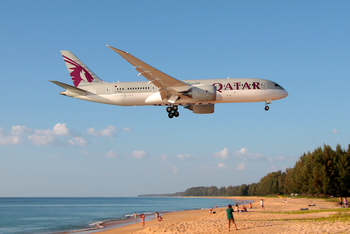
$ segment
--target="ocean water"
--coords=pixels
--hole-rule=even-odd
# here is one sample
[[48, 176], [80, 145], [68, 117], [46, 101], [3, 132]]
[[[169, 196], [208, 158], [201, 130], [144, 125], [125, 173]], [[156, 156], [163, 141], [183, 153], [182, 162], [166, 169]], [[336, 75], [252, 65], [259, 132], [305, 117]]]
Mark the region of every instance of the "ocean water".
[[125, 225], [134, 222], [132, 217], [134, 212], [149, 214], [148, 219], [153, 218], [153, 214], [158, 211], [160, 213], [185, 210], [200, 209], [207, 209], [216, 205], [219, 207], [227, 206], [229, 203], [234, 204], [235, 202], [242, 203], [239, 201], [223, 199], [166, 197], [154, 197], [150, 198], [142, 197], [117, 197], [113, 198], [0, 198], [0, 234], [27, 234], [34, 233], [38, 234], [45, 233], [60, 233], [64, 232], [91, 228], [94, 223], [110, 220], [117, 220], [117, 225]]

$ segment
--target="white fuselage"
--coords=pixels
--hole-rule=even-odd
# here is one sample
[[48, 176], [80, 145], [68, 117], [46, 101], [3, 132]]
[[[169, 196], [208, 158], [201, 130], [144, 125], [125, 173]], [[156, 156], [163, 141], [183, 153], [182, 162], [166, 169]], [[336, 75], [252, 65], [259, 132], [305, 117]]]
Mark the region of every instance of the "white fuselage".
[[[274, 82], [268, 80], [251, 78], [237, 78], [233, 79], [229, 79], [191, 80], [185, 80], [183, 81], [193, 86], [210, 85], [215, 85], [217, 89], [217, 96], [215, 101], [197, 101], [187, 96], [181, 95], [175, 104], [178, 105], [203, 104], [228, 103], [249, 102], [269, 102], [286, 97], [288, 94], [283, 88]], [[68, 91], [62, 92], [61, 94], [88, 101], [123, 106], [150, 105], [170, 105], [167, 99], [163, 100], [157, 87], [148, 82], [125, 82], [111, 83], [103, 82], [92, 85], [82, 85], [78, 87], [90, 92], [88, 95], [82, 95]]]

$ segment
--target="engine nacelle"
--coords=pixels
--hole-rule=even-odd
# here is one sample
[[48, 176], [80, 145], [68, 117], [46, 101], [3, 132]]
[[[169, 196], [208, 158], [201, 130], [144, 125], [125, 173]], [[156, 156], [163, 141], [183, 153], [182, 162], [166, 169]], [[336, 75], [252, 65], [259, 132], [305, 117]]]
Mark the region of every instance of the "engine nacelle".
[[191, 110], [193, 113], [200, 114], [209, 114], [214, 113], [214, 104], [205, 104], [201, 105], [194, 105], [184, 107]]
[[185, 93], [183, 95], [187, 96], [195, 100], [200, 101], [215, 101], [216, 99], [216, 90], [217, 92], [216, 86], [210, 85], [205, 85], [197, 87], [195, 86], [190, 89]]

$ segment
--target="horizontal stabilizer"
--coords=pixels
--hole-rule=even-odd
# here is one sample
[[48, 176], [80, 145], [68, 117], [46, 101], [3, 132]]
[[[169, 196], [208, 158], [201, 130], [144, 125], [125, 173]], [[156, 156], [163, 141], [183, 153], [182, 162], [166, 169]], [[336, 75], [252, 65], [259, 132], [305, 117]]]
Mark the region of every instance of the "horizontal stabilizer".
[[77, 94], [83, 95], [87, 95], [89, 92], [79, 88], [63, 83], [62, 82], [49, 80], [51, 82], [71, 92], [73, 92]]

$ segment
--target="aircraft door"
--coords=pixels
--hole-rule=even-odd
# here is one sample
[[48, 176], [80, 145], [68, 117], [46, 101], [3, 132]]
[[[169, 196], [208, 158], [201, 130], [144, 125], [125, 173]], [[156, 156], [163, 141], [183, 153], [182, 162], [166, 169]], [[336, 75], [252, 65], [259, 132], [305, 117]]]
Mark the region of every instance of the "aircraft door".
[[112, 87], [111, 86], [107, 86], [106, 89], [106, 94], [111, 94], [112, 92]]

